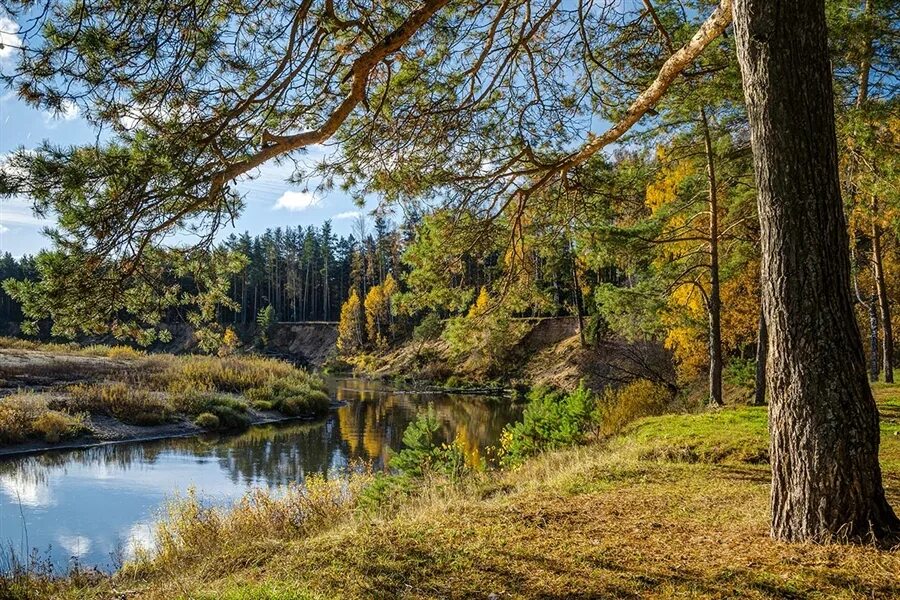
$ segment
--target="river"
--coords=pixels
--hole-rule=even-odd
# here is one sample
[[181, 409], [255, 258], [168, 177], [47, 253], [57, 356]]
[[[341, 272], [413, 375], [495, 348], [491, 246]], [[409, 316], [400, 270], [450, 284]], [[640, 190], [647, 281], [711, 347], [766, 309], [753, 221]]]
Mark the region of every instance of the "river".
[[254, 487], [273, 488], [289, 482], [301, 482], [309, 473], [336, 477], [360, 461], [384, 469], [390, 449], [399, 450], [404, 429], [419, 414], [432, 409], [442, 425], [442, 436], [448, 440], [459, 438], [473, 457], [496, 443], [504, 426], [519, 416], [519, 409], [500, 399], [468, 395], [401, 392], [387, 384], [361, 379], [332, 379], [329, 384], [334, 399], [346, 403], [318, 421], [287, 423], [254, 427], [236, 436], [217, 435], [121, 444], [0, 459], [0, 536], [5, 562], [31, 554], [63, 571], [75, 563], [109, 571], [152, 541], [153, 523], [162, 516], [166, 501], [193, 488], [202, 500], [226, 506]]

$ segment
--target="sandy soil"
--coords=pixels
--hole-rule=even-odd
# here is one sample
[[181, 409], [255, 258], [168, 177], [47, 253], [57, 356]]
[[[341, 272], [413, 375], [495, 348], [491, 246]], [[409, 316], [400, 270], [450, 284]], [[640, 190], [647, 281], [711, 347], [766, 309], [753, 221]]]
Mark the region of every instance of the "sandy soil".
[[122, 372], [133, 365], [132, 361], [121, 359], [50, 353], [41, 351], [13, 349], [0, 349], [0, 393], [12, 391], [22, 388], [41, 390], [80, 381], [91, 381]]

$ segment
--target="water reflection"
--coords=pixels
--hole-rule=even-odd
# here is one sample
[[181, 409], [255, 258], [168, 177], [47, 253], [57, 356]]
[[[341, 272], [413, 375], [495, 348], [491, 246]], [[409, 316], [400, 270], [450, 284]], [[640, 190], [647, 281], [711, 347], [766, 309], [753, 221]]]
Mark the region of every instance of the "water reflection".
[[82, 564], [111, 568], [112, 558], [149, 541], [153, 522], [166, 498], [194, 486], [200, 496], [220, 504], [232, 501], [252, 486], [274, 486], [303, 480], [311, 472], [333, 476], [357, 461], [369, 462], [376, 468], [385, 468], [390, 449], [399, 449], [403, 432], [418, 413], [432, 409], [441, 423], [441, 436], [447, 440], [460, 439], [471, 460], [476, 460], [485, 447], [496, 443], [504, 425], [515, 418], [518, 410], [501, 401], [469, 396], [401, 393], [384, 384], [356, 379], [337, 379], [330, 383], [334, 397], [346, 404], [319, 421], [255, 427], [237, 436], [210, 436], [98, 447], [75, 451], [49, 453], [0, 461], [0, 542], [23, 555], [30, 547], [49, 552], [52, 560], [61, 567], [74, 558]]

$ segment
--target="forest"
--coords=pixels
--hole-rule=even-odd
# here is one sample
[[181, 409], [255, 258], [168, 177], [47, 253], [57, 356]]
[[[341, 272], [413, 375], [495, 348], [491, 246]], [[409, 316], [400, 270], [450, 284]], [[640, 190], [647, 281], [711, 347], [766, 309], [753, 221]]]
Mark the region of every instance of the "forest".
[[[357, 428], [386, 473], [350, 474], [346, 498], [326, 479], [284, 500], [243, 500], [232, 513], [187, 502], [161, 527], [158, 555], [127, 565], [93, 592], [134, 580], [150, 598], [170, 594], [165, 572], [185, 574], [184, 598], [227, 592], [243, 597], [372, 597], [381, 582], [390, 597], [472, 596], [496, 585], [511, 597], [807, 597], [829, 580], [826, 597], [891, 597], [896, 588], [900, 464], [894, 334], [900, 327], [900, 7], [895, 0], [778, 1], [412, 0], [371, 5], [327, 0], [155, 0], [139, 5], [108, 0], [13, 0], [5, 5], [23, 43], [0, 79], [28, 105], [58, 113], [73, 105], [103, 136], [82, 145], [21, 147], [0, 162], [0, 195], [27, 199], [37, 214], [55, 217], [45, 248], [34, 256], [0, 258], [0, 316], [21, 351], [42, 352], [37, 341], [115, 341], [132, 349], [71, 352], [132, 360], [128, 376], [146, 397], [171, 393], [170, 413], [193, 419], [242, 412], [254, 427], [270, 409], [297, 417], [302, 405], [324, 415], [333, 373], [406, 382], [437, 395], [505, 390], [525, 401], [520, 420], [447, 403], [400, 426], [403, 399], [369, 406], [384, 390], [364, 390], [345, 403], [328, 439], [353, 440]], [[331, 221], [236, 234], [228, 225], [250, 204], [238, 186], [272, 164], [293, 166], [287, 185], [353, 198], [360, 208], [348, 235], [334, 235]], [[691, 574], [680, 580], [669, 562], [640, 585], [591, 553], [589, 535], [616, 535], [615, 515], [649, 530], [624, 543], [624, 563], [636, 568], [643, 545], [670, 556], [662, 529], [689, 547]], [[240, 357], [266, 351], [274, 324], [334, 327], [334, 344], [317, 375], [262, 363], [240, 367]], [[313, 555], [333, 568], [321, 582], [293, 575], [268, 552], [239, 540], [263, 520], [273, 549], [300, 535], [304, 554], [291, 553], [288, 563], [310, 569]], [[188, 322], [205, 359], [153, 358], [142, 349], [169, 342], [175, 321]], [[492, 526], [522, 542], [516, 549], [494, 546], [482, 570], [453, 548], [454, 534], [495, 544]], [[827, 574], [814, 557], [788, 575], [776, 555], [833, 545], [850, 567]], [[686, 538], [691, 527], [735, 541], [735, 555], [707, 555]], [[526, 563], [545, 553], [566, 564], [557, 589], [545, 564], [533, 577]], [[540, 528], [559, 543], [574, 534], [577, 560], [540, 546]], [[712, 505], [709, 522], [686, 524], [669, 512], [668, 494], [684, 516]], [[722, 577], [750, 552], [749, 538], [763, 548], [729, 585]], [[66, 596], [79, 581], [24, 578]], [[300, 527], [277, 521], [281, 509], [317, 515]], [[365, 568], [352, 545], [360, 543], [385, 562]], [[586, 583], [575, 577], [581, 560], [602, 572]], [[396, 572], [391, 565], [377, 531], [396, 542]], [[79, 420], [73, 399], [45, 406]], [[363, 455], [358, 442], [335, 442], [349, 458]], [[634, 499], [633, 513], [616, 513], [616, 496]], [[206, 376], [215, 401], [193, 397]], [[242, 565], [237, 584], [216, 562]], [[320, 501], [343, 528], [320, 521]], [[421, 531], [437, 531], [435, 546], [421, 545]], [[237, 556], [209, 548], [237, 543]], [[182, 387], [164, 383], [175, 372]]]

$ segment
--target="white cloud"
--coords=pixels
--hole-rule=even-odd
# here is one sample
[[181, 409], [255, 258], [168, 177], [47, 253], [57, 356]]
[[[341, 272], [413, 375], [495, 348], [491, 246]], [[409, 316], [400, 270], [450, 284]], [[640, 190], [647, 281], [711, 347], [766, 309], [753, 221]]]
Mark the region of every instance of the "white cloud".
[[68, 121], [72, 120], [78, 117], [80, 111], [78, 106], [73, 102], [68, 100], [63, 102], [62, 110], [60, 116], [63, 120]]
[[45, 111], [44, 113], [45, 123], [49, 124], [54, 121], [71, 121], [77, 118], [80, 112], [79, 107], [73, 102], [69, 100], [64, 100], [59, 111]]
[[55, 504], [55, 500], [48, 482], [33, 476], [26, 472], [17, 472], [8, 474], [0, 475], [0, 491], [8, 498], [10, 502], [32, 508], [46, 508]]
[[302, 211], [319, 204], [319, 199], [311, 193], [307, 192], [285, 191], [277, 200], [274, 209], [285, 209], [291, 211]]
[[[0, 226], [13, 225], [48, 225], [50, 220], [36, 216], [33, 210], [33, 203], [23, 196], [14, 196], [7, 199], [0, 200]], [[0, 171], [3, 167], [3, 157], [0, 155]]]
[[348, 220], [357, 218], [361, 213], [358, 211], [347, 211], [336, 214], [331, 217], [334, 220]]
[[5, 60], [12, 56], [23, 44], [22, 38], [18, 35], [19, 27], [18, 23], [6, 16], [0, 16], [0, 60]]
[[58, 543], [67, 553], [70, 557], [81, 558], [88, 554], [92, 546], [91, 538], [81, 535], [70, 535], [60, 534], [57, 538]]
[[131, 526], [127, 532], [123, 535], [125, 544], [124, 551], [125, 558], [130, 560], [136, 558], [139, 553], [144, 552], [152, 552], [155, 546], [154, 525], [149, 522], [138, 522]]
[[1, 224], [0, 225], [0, 234], [7, 233], [9, 230], [9, 228]]

